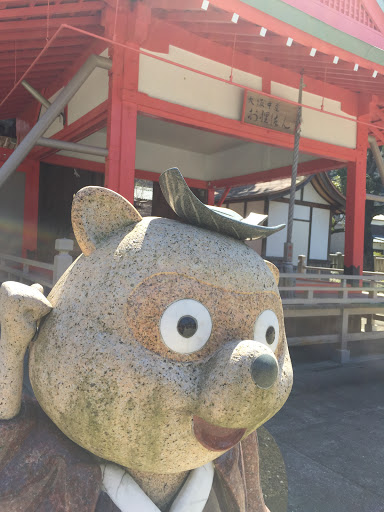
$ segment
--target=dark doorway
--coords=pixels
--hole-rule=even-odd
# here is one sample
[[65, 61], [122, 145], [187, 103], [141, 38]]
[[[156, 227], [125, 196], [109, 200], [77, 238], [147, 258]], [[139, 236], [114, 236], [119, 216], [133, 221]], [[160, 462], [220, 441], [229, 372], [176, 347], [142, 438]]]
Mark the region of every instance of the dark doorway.
[[[55, 254], [54, 244], [57, 238], [74, 238], [71, 222], [71, 208], [73, 197], [80, 189], [86, 186], [104, 186], [104, 174], [83, 170], [41, 163], [40, 172], [39, 199], [38, 233], [37, 254], [38, 261], [52, 262]], [[75, 242], [75, 256], [81, 252]]]

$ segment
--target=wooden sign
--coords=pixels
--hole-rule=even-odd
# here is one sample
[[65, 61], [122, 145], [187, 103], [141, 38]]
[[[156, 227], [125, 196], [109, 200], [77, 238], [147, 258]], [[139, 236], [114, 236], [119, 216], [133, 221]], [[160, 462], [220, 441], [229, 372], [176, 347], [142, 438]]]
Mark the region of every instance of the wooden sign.
[[271, 98], [261, 93], [256, 93], [252, 91], [245, 91], [244, 97], [243, 114], [242, 122], [279, 131], [292, 134], [294, 133], [298, 107], [289, 103]]

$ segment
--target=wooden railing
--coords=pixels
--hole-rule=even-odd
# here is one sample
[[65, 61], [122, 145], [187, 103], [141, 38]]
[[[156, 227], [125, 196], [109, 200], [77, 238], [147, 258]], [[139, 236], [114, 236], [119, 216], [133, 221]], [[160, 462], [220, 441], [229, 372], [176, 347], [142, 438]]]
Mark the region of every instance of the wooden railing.
[[59, 252], [54, 258], [53, 264], [38, 261], [6, 254], [0, 253], [0, 282], [8, 280], [17, 280], [26, 284], [38, 283], [47, 288], [51, 289], [64, 272], [69, 267], [73, 260], [69, 252], [73, 250], [73, 241], [66, 239], [57, 239], [55, 242], [55, 249]]
[[321, 274], [285, 274], [281, 273], [279, 289], [281, 294], [287, 331], [288, 342], [290, 346], [326, 343], [339, 343], [340, 352], [347, 353], [348, 341], [358, 341], [384, 339], [384, 275], [379, 273], [371, 273], [361, 276], [340, 275], [335, 273]]
[[1, 280], [16, 280], [30, 284], [37, 282], [48, 288], [52, 288], [53, 284], [53, 275], [54, 265], [33, 260], [0, 253], [0, 271], [6, 276]]

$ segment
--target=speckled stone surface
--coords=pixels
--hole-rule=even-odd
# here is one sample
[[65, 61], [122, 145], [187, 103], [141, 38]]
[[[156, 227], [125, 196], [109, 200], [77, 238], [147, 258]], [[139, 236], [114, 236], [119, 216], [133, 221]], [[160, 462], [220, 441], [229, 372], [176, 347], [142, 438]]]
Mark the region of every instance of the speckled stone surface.
[[[71, 439], [94, 454], [133, 470], [154, 473], [177, 473], [201, 466], [220, 455], [201, 445], [194, 435], [192, 419], [194, 415], [217, 427], [245, 429], [244, 438], [277, 412], [288, 396], [292, 381], [292, 373], [284, 329], [282, 309], [275, 277], [264, 261], [241, 241], [200, 228], [165, 219], [145, 218], [140, 221], [131, 207], [122, 206], [120, 198], [101, 189], [85, 191], [75, 199], [73, 221], [80, 245], [88, 256], [81, 255], [62, 277], [48, 297], [54, 309], [44, 322], [30, 353], [30, 379], [39, 403], [60, 429]], [[190, 354], [173, 353], [162, 341], [159, 326], [161, 316], [169, 304], [181, 298], [203, 302], [212, 317], [212, 334], [201, 351]], [[278, 373], [275, 383], [267, 390], [256, 387], [251, 375], [251, 363], [261, 354], [269, 354], [277, 359]], [[254, 327], [258, 314], [268, 308], [276, 314], [280, 335], [274, 354], [264, 340], [253, 340]], [[116, 217], [122, 209], [124, 219], [121, 223]]]
[[23, 361], [26, 350], [36, 331], [37, 322], [51, 311], [51, 305], [42, 293], [42, 287], [35, 285], [29, 286], [15, 282], [4, 282], [0, 289], [0, 323], [1, 327], [0, 350], [0, 419], [11, 419], [20, 411], [23, 375]]

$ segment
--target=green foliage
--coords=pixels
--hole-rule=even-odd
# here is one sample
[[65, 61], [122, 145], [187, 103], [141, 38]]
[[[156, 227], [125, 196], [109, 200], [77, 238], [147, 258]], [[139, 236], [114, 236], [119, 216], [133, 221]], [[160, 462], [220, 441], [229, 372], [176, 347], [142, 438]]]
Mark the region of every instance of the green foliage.
[[341, 194], [346, 195], [347, 173], [347, 168], [341, 168], [343, 169], [339, 169], [331, 171], [328, 174], [331, 179], [333, 184]]
[[[373, 270], [373, 240], [371, 226], [372, 219], [377, 215], [384, 214], [384, 203], [371, 201], [366, 201], [365, 216], [364, 249], [364, 270]], [[366, 186], [366, 193], [375, 195], [384, 196], [384, 187], [371, 150], [368, 148], [367, 155]], [[344, 168], [331, 171], [328, 174], [336, 188], [344, 195], [346, 195], [347, 189], [347, 169]], [[335, 215], [332, 220], [332, 232], [340, 231], [340, 229], [336, 228], [336, 224], [341, 221], [340, 216]], [[383, 146], [380, 149], [383, 156]]]
[[[381, 181], [380, 174], [378, 170], [371, 150], [367, 150], [367, 161], [366, 184], [366, 192], [369, 194], [384, 196], [384, 187]], [[347, 187], [347, 168], [330, 171], [328, 174], [336, 188], [344, 195], [346, 195]], [[384, 203], [375, 202], [374, 207], [371, 212], [373, 216], [384, 213]], [[383, 155], [383, 147], [381, 147], [381, 151]]]

